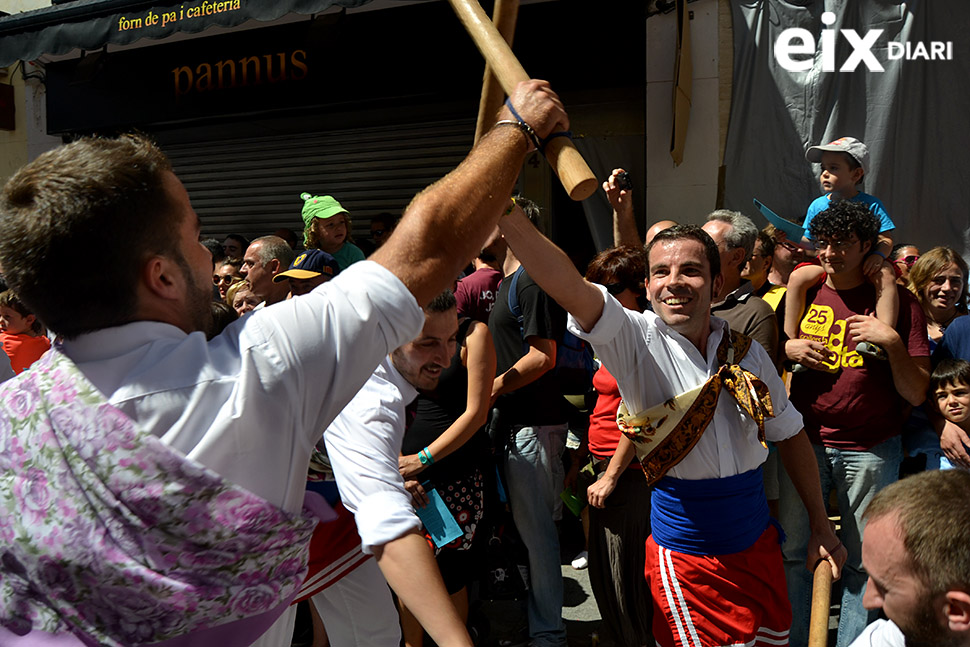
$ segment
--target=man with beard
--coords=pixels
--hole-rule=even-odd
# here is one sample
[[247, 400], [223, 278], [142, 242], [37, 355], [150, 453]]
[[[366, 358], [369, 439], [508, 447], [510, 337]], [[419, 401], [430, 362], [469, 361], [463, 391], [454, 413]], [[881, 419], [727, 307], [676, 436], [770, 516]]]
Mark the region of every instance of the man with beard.
[[[499, 117], [510, 123], [490, 130], [456, 170], [414, 198], [393, 237], [372, 257], [304, 296], [249, 314], [208, 342], [203, 334], [210, 316], [212, 255], [199, 243], [200, 221], [165, 155], [142, 138], [82, 139], [41, 155], [10, 178], [0, 197], [0, 263], [12, 288], [64, 342], [31, 369], [0, 387], [0, 641], [5, 647], [24, 643], [137, 645], [182, 639], [231, 646], [288, 644], [294, 619], [286, 610], [306, 571], [306, 545], [314, 523], [302, 514], [310, 452], [315, 442], [389, 352], [418, 335], [425, 320], [421, 307], [446, 288], [468, 258], [478, 251], [504, 210], [525, 156], [533, 149], [532, 130], [542, 137], [569, 127], [561, 102], [544, 81], [519, 83], [510, 98], [523, 123], [504, 107]], [[409, 598], [408, 603], [439, 645], [471, 645], [466, 632], [437, 631], [436, 612]], [[387, 575], [404, 599], [428, 589], [419, 573]]]
[[[380, 572], [393, 582], [396, 571], [423, 582], [419, 599], [434, 612], [435, 622], [463, 633], [465, 625], [450, 601], [433, 554], [420, 531], [422, 525], [413, 508], [428, 500], [418, 481], [403, 482], [398, 465], [404, 435], [413, 415], [408, 408], [421, 391], [431, 391], [436, 387], [442, 370], [448, 368], [455, 353], [458, 320], [454, 295], [449, 289], [433, 299], [425, 308], [425, 325], [417, 338], [393, 351], [376, 369], [367, 382], [329, 427], [323, 438], [343, 505], [354, 514], [363, 554], [382, 554], [378, 573], [370, 560], [363, 563], [350, 574], [313, 596], [313, 602], [322, 618], [331, 642], [335, 647], [397, 645], [400, 641], [399, 614]], [[423, 452], [421, 460], [434, 460]]]
[[902, 647], [904, 637], [906, 647], [960, 647], [970, 645], [970, 553], [967, 549], [967, 539], [970, 535], [970, 473], [960, 470], [925, 471], [886, 487], [875, 496], [865, 512], [866, 525], [862, 550], [864, 565], [869, 576], [864, 597], [864, 605], [870, 609], [881, 609], [888, 619], [873, 622], [851, 646]]

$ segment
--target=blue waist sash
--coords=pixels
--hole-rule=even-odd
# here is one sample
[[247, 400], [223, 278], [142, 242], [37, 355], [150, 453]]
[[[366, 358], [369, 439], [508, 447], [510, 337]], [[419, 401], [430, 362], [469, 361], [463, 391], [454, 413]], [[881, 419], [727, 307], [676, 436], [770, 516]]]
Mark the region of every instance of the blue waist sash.
[[742, 552], [754, 544], [766, 529], [770, 521], [763, 483], [762, 467], [726, 478], [696, 480], [687, 480], [665, 477], [658, 481], [653, 488], [651, 516], [652, 534], [657, 544], [674, 551], [696, 555], [721, 555]]

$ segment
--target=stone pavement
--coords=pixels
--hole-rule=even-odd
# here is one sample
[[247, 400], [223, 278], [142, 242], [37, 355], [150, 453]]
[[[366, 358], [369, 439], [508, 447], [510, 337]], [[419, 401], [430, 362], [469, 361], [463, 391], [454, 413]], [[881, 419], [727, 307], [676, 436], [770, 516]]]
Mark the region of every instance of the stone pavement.
[[[568, 564], [562, 566], [564, 585], [564, 599], [563, 616], [566, 626], [569, 647], [591, 647], [595, 645], [593, 635], [597, 632], [601, 619], [589, 583], [588, 570], [575, 570]], [[528, 637], [525, 605], [525, 601], [491, 601], [482, 603], [479, 612], [486, 620], [482, 638], [480, 645], [487, 647], [517, 647], [527, 645]]]

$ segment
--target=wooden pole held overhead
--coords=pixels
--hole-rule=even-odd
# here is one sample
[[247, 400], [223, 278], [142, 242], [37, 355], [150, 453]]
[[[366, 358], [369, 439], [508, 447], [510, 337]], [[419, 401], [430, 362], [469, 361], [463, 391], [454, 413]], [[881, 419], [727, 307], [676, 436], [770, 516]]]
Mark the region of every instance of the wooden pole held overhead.
[[[494, 125], [497, 112], [501, 108], [505, 96], [503, 88], [494, 75], [490, 65], [486, 62], [483, 80], [483, 84], [475, 136], [475, 143]], [[511, 48], [513, 41], [520, 0], [496, 0], [494, 5], [493, 22], [499, 33]]]
[[[517, 84], [530, 78], [515, 56], [506, 42], [476, 0], [448, 0], [500, 83], [506, 94], [511, 94]], [[590, 196], [596, 189], [598, 183], [591, 170], [571, 141], [565, 137], [557, 137], [550, 140], [544, 150], [544, 154], [572, 200], [580, 201]]]

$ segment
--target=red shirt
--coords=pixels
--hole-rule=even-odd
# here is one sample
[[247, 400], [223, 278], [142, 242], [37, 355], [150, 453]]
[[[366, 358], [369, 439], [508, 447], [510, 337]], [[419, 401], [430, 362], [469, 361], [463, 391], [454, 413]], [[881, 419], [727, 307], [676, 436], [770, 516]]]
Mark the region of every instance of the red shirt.
[[[906, 403], [895, 388], [889, 361], [865, 360], [855, 351], [856, 344], [849, 334], [846, 319], [854, 314], [872, 314], [876, 300], [874, 286], [867, 282], [855, 288], [837, 291], [824, 284], [808, 291], [806, 312], [799, 325], [799, 337], [819, 341], [836, 353], [836, 359], [829, 365], [831, 373], [814, 370], [795, 374], [792, 379], [790, 400], [803, 415], [806, 432], [813, 443], [840, 449], [864, 451], [900, 433], [904, 422], [903, 409]], [[926, 357], [930, 355], [924, 314], [918, 302], [908, 290], [898, 287], [899, 313], [895, 328], [912, 357]]]
[[[621, 433], [616, 423], [616, 417], [621, 398], [617, 382], [602, 364], [594, 375], [592, 383], [598, 395], [594, 409], [590, 416], [588, 435], [588, 446], [591, 453], [598, 459], [605, 459], [610, 458], [615, 454]], [[628, 469], [641, 469], [635, 457], [631, 462]]]
[[16, 374], [21, 373], [44, 354], [50, 347], [50, 340], [45, 336], [34, 337], [24, 333], [14, 334], [0, 332], [0, 342], [10, 359], [12, 368]]

